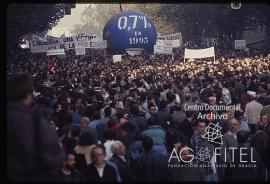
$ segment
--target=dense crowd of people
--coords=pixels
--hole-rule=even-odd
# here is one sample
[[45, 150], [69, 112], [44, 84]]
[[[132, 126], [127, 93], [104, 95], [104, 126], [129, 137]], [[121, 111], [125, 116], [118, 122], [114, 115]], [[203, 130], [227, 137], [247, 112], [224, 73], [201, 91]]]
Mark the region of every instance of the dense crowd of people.
[[[215, 60], [211, 58], [183, 61], [180, 53], [174, 57], [161, 55], [123, 56], [121, 62], [113, 63], [112, 55], [98, 50], [87, 50], [86, 56], [76, 56], [74, 50], [70, 50], [65, 57], [48, 57], [44, 54], [31, 54], [28, 50], [19, 53], [7, 63], [7, 98], [8, 102], [7, 111], [7, 171], [9, 179], [17, 181], [37, 180], [52, 181], [113, 181], [117, 182], [138, 181], [269, 181], [270, 161], [270, 63], [268, 53], [264, 52], [219, 55]], [[221, 125], [222, 144], [218, 144], [203, 138], [210, 123]], [[240, 148], [248, 148], [248, 157], [247, 165], [256, 161], [256, 167], [229, 167], [230, 163], [240, 163], [241, 159], [238, 152]], [[191, 110], [186, 108], [205, 104], [220, 106], [236, 106], [239, 108], [226, 110]], [[216, 160], [216, 164], [228, 164], [225, 168], [214, 165], [211, 157], [217, 147], [222, 151], [221, 157]], [[187, 167], [171, 167], [177, 164], [179, 159], [172, 159], [172, 154], [175, 149]], [[210, 156], [202, 160], [198, 155], [202, 149], [208, 150]], [[195, 155], [194, 159], [189, 163], [190, 155]], [[239, 148], [233, 153], [230, 147]], [[204, 167], [196, 167], [206, 163], [210, 164]]]

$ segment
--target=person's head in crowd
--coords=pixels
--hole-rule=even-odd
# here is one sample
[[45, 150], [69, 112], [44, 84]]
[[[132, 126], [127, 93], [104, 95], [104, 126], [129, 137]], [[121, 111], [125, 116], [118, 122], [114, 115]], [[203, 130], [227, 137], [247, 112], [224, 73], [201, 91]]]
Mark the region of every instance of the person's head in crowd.
[[117, 140], [111, 145], [111, 152], [116, 155], [120, 156], [124, 156], [126, 153], [126, 148], [125, 146], [121, 141]]
[[33, 80], [31, 75], [26, 73], [17, 73], [8, 78], [7, 83], [7, 98], [8, 102], [20, 102], [28, 106], [30, 106], [32, 102], [33, 98]]
[[82, 116], [84, 115], [85, 111], [85, 105], [83, 104], [77, 104], [76, 107], [76, 112]]
[[130, 104], [129, 105], [135, 102], [135, 99], [131, 96], [129, 96], [126, 101], [126, 104]]
[[194, 127], [196, 132], [201, 135], [205, 134], [205, 131], [208, 124], [208, 121], [203, 119], [197, 119], [195, 122], [195, 123]]
[[237, 143], [238, 141], [239, 145], [242, 145], [246, 143], [248, 139], [249, 135], [247, 134], [249, 133], [243, 130], [239, 130], [241, 131], [238, 131], [236, 135], [237, 139]]
[[154, 116], [151, 116], [148, 120], [148, 125], [150, 126], [154, 125], [158, 125], [159, 123], [157, 118], [154, 114]]
[[[258, 89], [258, 97], [262, 98], [263, 97], [267, 96], [267, 91], [261, 87]], [[261, 86], [263, 86], [262, 84]]]
[[67, 137], [69, 138], [66, 138], [62, 141], [64, 150], [74, 150], [74, 149], [78, 143], [78, 141], [72, 137]]
[[174, 148], [179, 151], [180, 151], [182, 147], [186, 145], [186, 138], [184, 134], [173, 128], [169, 128], [166, 132], [165, 139], [167, 144], [167, 148], [170, 153], [173, 149]]
[[45, 107], [49, 107], [50, 105], [50, 99], [48, 97], [44, 96], [39, 96], [37, 99], [37, 104], [38, 104]]
[[102, 87], [101, 90], [101, 94], [104, 95], [108, 92], [107, 91], [106, 87]]
[[194, 157], [192, 151], [191, 152], [192, 149], [187, 146], [185, 146], [181, 148], [181, 156], [182, 160], [183, 160], [188, 163], [192, 163], [189, 161], [193, 158], [191, 157]]
[[104, 130], [104, 136], [105, 142], [109, 140], [114, 140], [115, 138], [115, 131], [110, 130], [106, 130], [105, 132]]
[[78, 139], [80, 134], [81, 130], [80, 126], [76, 125], [72, 125], [74, 126], [71, 126], [70, 130], [70, 134], [73, 138]]
[[192, 102], [192, 95], [191, 94], [187, 94], [185, 98], [187, 102]]
[[[100, 111], [96, 109], [94, 109], [91, 116], [92, 118], [90, 119], [95, 120], [101, 119], [100, 118]], [[103, 112], [105, 113], [105, 111]], [[105, 115], [105, 116], [106, 116], [107, 115]], [[87, 117], [88, 117], [88, 116], [87, 115]]]
[[49, 120], [49, 124], [53, 129], [57, 130], [57, 118], [53, 117], [52, 116]]
[[155, 105], [152, 103], [150, 105], [149, 103], [148, 109], [149, 113], [153, 115], [153, 114], [157, 113], [157, 109]]
[[86, 132], [82, 132], [79, 137], [79, 140], [78, 145], [83, 147], [86, 146], [97, 144], [97, 134], [96, 136], [93, 132], [85, 131]]
[[80, 122], [80, 126], [83, 127], [88, 126], [90, 122], [90, 119], [87, 117], [85, 116], [81, 118]]
[[142, 144], [145, 151], [147, 152], [151, 150], [152, 150], [153, 146], [154, 142], [153, 144], [153, 139], [151, 137], [147, 136], [143, 136], [142, 139]]
[[269, 122], [270, 124], [270, 114], [265, 113], [261, 115], [261, 121], [264, 125], [265, 127]]
[[76, 162], [75, 155], [76, 155], [75, 151], [71, 150], [67, 150], [66, 152], [65, 150], [65, 158], [63, 162], [63, 168], [67, 169], [71, 171], [74, 169]]
[[156, 104], [156, 99], [154, 94], [151, 94], [147, 96], [147, 100], [149, 104]]
[[107, 124], [108, 129], [109, 128], [112, 128], [118, 125], [119, 123], [120, 125], [120, 120], [119, 119], [116, 115], [111, 117], [110, 118]]
[[147, 96], [145, 92], [144, 92], [142, 93], [141, 93], [140, 97], [140, 101], [143, 102], [145, 102], [147, 98]]
[[[179, 106], [172, 106], [170, 109], [170, 114], [174, 114], [174, 112], [179, 111], [175, 109], [179, 109]], [[180, 106], [180, 108], [181, 108], [181, 107]], [[181, 112], [181, 109], [180, 110]]]
[[186, 119], [190, 122], [192, 122], [194, 118], [195, 114], [194, 111], [186, 111]]
[[91, 156], [93, 163], [94, 164], [98, 167], [102, 167], [104, 165], [106, 154], [106, 150], [104, 146], [102, 145], [97, 145], [97, 146], [93, 148], [91, 152]]
[[223, 89], [224, 87], [223, 83], [221, 82], [220, 81], [218, 85], [220, 89]]
[[239, 111], [235, 111], [234, 115], [235, 119], [237, 119], [240, 123], [243, 117], [243, 112]]
[[174, 101], [176, 97], [175, 93], [174, 95], [170, 90], [166, 95], [166, 96], [168, 103], [170, 103], [174, 102]]
[[54, 112], [56, 112], [56, 113], [61, 111], [62, 109], [61, 104], [57, 103], [53, 105]]
[[[62, 120], [65, 124], [69, 125], [72, 124], [73, 117], [72, 113], [68, 112], [67, 112], [63, 114], [61, 114], [61, 122]], [[60, 122], [60, 119], [59, 120]]]
[[121, 109], [120, 111], [119, 109], [115, 115], [119, 118], [120, 122], [121, 125], [127, 123], [128, 121], [128, 115], [129, 114], [125, 113], [125, 111]]
[[104, 105], [106, 106], [110, 106], [113, 102], [108, 96], [104, 101]]
[[136, 91], [137, 90], [133, 87], [131, 87], [130, 90], [130, 96], [135, 97]]
[[137, 105], [133, 104], [132, 106], [131, 104], [130, 110], [131, 114], [135, 116], [139, 115], [140, 113], [140, 111]]
[[212, 105], [216, 105], [217, 101], [216, 97], [214, 96], [210, 96], [209, 99], [209, 104]]
[[167, 106], [167, 101], [163, 100], [161, 100], [160, 103], [160, 109], [165, 109]]
[[57, 132], [58, 137], [59, 141], [59, 142], [63, 142], [61, 141], [67, 136], [69, 129], [66, 127], [61, 128], [63, 129], [58, 129]]
[[68, 111], [68, 106], [69, 106], [68, 102], [65, 101], [61, 103], [61, 109], [64, 111]]
[[240, 127], [240, 122], [236, 119], [234, 118], [230, 120], [229, 123], [229, 128], [230, 132], [234, 133], [235, 135], [237, 133]]
[[258, 124], [255, 125], [255, 130], [258, 131], [263, 131], [265, 127], [264, 123], [260, 121], [256, 123]]
[[164, 85], [163, 83], [163, 89], [165, 90], [169, 90], [171, 86], [169, 84], [165, 83]]
[[104, 110], [104, 114], [105, 118], [109, 118], [112, 114], [112, 108], [110, 107], [106, 107]]

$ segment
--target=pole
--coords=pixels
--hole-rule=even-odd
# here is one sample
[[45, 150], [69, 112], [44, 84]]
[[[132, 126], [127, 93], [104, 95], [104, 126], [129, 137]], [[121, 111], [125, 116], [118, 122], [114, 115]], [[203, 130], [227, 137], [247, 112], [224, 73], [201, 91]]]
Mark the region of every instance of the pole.
[[120, 2], [119, 1], [120, 9], [121, 13], [122, 11], [122, 6]]

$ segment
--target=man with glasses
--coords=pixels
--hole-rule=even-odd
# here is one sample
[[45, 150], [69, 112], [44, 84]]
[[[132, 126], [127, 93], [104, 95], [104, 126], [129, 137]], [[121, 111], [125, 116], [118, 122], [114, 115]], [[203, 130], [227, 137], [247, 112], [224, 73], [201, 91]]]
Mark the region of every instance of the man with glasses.
[[157, 113], [157, 109], [155, 105], [152, 103], [148, 106], [148, 112], [146, 112], [145, 116], [147, 119], [147, 120], [155, 114]]

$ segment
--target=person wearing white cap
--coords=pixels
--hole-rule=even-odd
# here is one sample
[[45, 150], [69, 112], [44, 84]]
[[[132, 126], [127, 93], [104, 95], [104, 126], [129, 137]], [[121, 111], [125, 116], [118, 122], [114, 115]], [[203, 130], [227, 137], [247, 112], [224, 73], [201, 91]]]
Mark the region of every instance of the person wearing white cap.
[[247, 103], [245, 108], [244, 117], [246, 118], [250, 128], [252, 134], [255, 133], [255, 126], [258, 121], [260, 121], [260, 114], [263, 108], [262, 104], [258, 103], [256, 100], [256, 92], [252, 91], [247, 91], [247, 95], [248, 94], [251, 96], [252, 100], [248, 103]]

